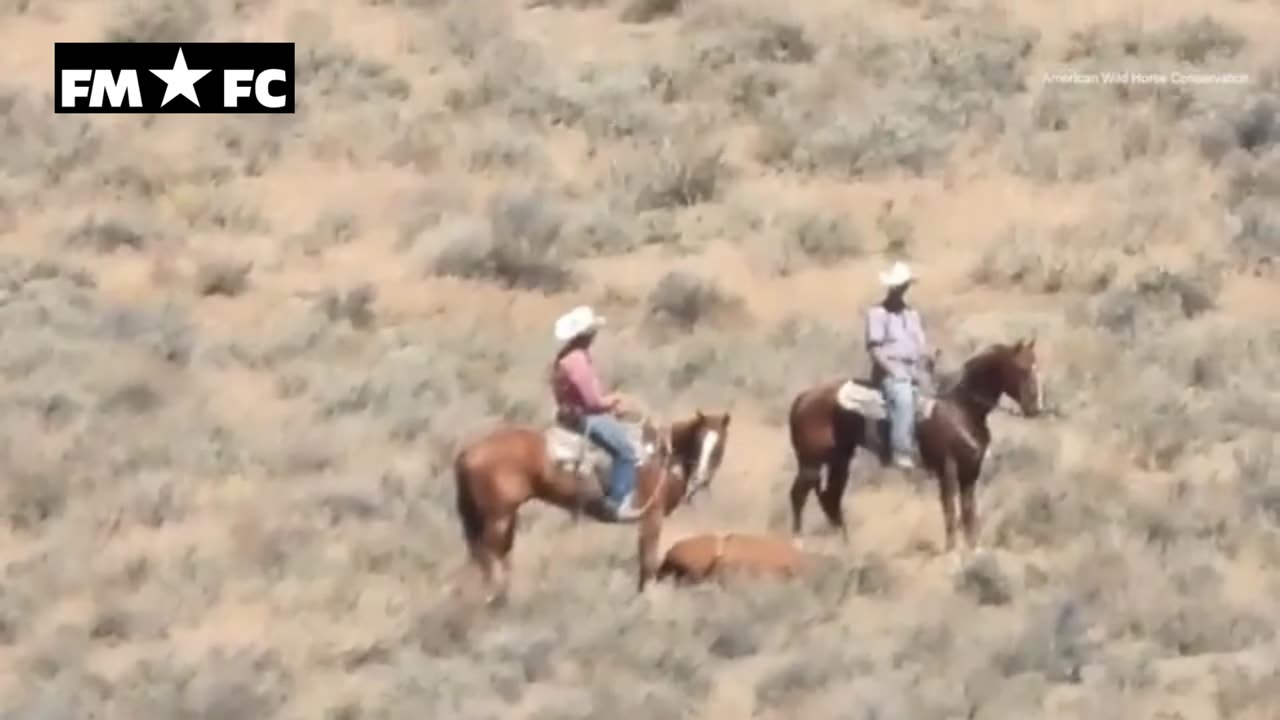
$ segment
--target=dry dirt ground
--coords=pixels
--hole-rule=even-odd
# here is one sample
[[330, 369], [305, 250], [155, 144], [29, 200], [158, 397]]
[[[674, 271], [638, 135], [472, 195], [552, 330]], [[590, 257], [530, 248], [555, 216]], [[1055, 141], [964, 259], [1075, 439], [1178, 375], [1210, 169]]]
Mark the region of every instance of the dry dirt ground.
[[[237, 0], [233, 2], [0, 0], [0, 568], [0, 716], [17, 720], [525, 718], [907, 718], [1270, 719], [1280, 717], [1280, 464], [1280, 288], [1273, 259], [1280, 250], [1280, 9], [1275, 0], [1210, 4], [1186, 0], [1091, 2], [676, 0]], [[577, 302], [594, 302], [613, 321], [598, 350], [610, 377], [666, 415], [733, 407], [734, 423], [726, 463], [710, 501], [674, 514], [663, 537], [719, 529], [787, 531], [785, 406], [802, 387], [863, 368], [858, 310], [876, 298], [875, 272], [896, 256], [910, 259], [922, 278], [914, 294], [951, 368], [984, 344], [1037, 334], [1056, 417], [999, 415], [981, 499], [990, 558], [955, 576], [938, 554], [942, 530], [934, 490], [861, 465], [848, 497], [852, 542], [842, 548], [810, 505], [808, 545], [833, 557], [831, 571], [806, 581], [633, 592], [633, 531], [585, 524], [538, 505], [522, 515], [510, 608], [481, 614], [450, 597], [464, 558], [447, 467], [458, 441], [500, 419], [543, 419], [552, 318]], [[289, 117], [52, 115], [52, 42], [103, 39], [292, 39], [298, 46], [299, 112]], [[1240, 72], [1246, 84], [1047, 83], [1047, 71]]]

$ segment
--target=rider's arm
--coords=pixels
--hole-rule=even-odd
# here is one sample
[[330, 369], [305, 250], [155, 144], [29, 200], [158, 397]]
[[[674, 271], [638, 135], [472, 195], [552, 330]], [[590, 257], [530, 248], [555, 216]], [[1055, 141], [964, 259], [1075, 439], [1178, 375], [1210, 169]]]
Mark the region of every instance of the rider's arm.
[[868, 352], [874, 362], [884, 371], [891, 372], [891, 365], [884, 353], [884, 345], [886, 338], [886, 314], [878, 307], [873, 307], [866, 313], [865, 324], [865, 341]]

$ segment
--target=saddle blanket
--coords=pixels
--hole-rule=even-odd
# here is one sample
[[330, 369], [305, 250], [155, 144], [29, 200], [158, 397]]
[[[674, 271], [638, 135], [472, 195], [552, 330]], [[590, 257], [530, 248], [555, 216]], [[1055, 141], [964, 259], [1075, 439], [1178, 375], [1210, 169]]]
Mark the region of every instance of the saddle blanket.
[[[851, 379], [841, 384], [837, 390], [836, 397], [837, 403], [842, 409], [860, 414], [869, 419], [880, 420], [887, 418], [887, 407], [881, 392]], [[916, 420], [925, 419], [931, 415], [936, 404], [936, 399], [917, 392], [916, 396]]]
[[[553, 424], [547, 429], [545, 434], [548, 450], [551, 457], [557, 464], [608, 465], [611, 461], [607, 453], [583, 434]], [[642, 424], [634, 423], [624, 423], [629, 441], [639, 461], [643, 463], [655, 450], [652, 444], [644, 441]]]

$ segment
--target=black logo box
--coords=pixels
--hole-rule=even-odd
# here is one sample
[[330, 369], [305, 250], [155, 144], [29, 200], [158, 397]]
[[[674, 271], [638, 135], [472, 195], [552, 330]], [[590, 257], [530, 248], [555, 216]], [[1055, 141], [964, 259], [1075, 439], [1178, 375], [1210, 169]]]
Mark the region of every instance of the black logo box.
[[[295, 112], [295, 42], [203, 42], [181, 43], [157, 42], [56, 42], [54, 50], [54, 106], [57, 113], [95, 113], [118, 114], [141, 113], [185, 114], [290, 114]], [[110, 107], [106, 101], [101, 108], [89, 108], [88, 98], [80, 98], [76, 108], [63, 108], [59, 102], [62, 95], [62, 70], [110, 70], [117, 75], [123, 69], [137, 70], [143, 108]], [[282, 108], [260, 107], [252, 96], [240, 99], [238, 108], [223, 108], [223, 71], [233, 69], [252, 70], [256, 73], [270, 69], [285, 70], [286, 83], [272, 83], [272, 94], [287, 96]], [[198, 107], [182, 96], [174, 98], [164, 107], [160, 106], [167, 87], [165, 82], [149, 70], [168, 70], [174, 67], [180, 49], [188, 69], [211, 71], [194, 83], [202, 107]]]

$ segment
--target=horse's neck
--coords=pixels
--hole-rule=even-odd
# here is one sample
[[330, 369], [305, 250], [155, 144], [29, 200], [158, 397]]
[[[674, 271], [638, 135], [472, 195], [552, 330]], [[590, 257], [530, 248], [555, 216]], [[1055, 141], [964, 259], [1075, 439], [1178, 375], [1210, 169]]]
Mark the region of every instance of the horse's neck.
[[985, 424], [987, 417], [998, 403], [1000, 392], [990, 388], [993, 371], [987, 362], [970, 367], [949, 393], [953, 401], [978, 424]]
[[668, 470], [663, 470], [666, 474], [666, 480], [663, 486], [663, 495], [662, 499], [665, 513], [669, 514], [679, 505], [686, 493], [688, 480], [685, 473], [673, 473]]
[[697, 437], [696, 426], [693, 421], [681, 421], [672, 424], [670, 431], [670, 443], [673, 456], [680, 464], [687, 465], [695, 461], [697, 452], [696, 441]]
[[654, 479], [648, 497], [653, 498], [653, 493], [657, 493], [657, 497], [652, 500], [660, 505], [664, 515], [670, 514], [680, 503], [683, 499], [687, 488], [687, 478], [685, 473], [679, 472], [673, 472], [667, 463], [655, 463], [649, 467], [657, 474], [651, 475]]

